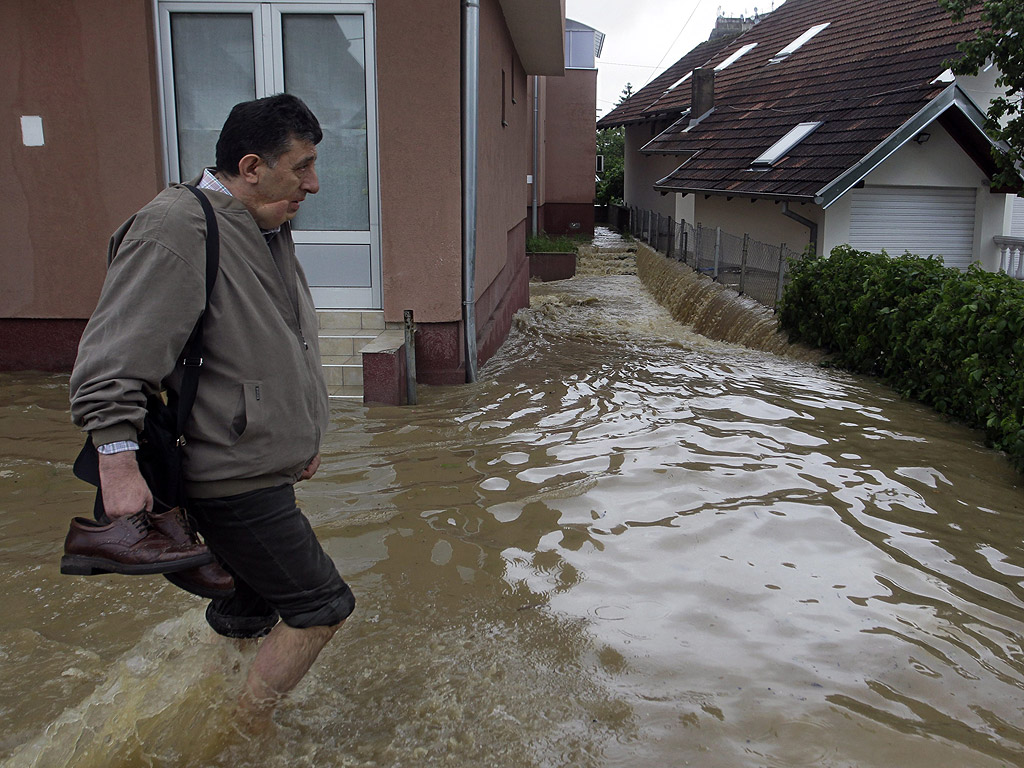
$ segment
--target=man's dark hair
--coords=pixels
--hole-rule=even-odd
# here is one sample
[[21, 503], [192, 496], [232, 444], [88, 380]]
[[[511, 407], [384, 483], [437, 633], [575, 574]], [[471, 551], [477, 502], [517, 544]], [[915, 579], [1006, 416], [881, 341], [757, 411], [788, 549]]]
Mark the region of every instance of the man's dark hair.
[[257, 154], [272, 166], [288, 150], [292, 139], [318, 144], [324, 137], [318, 120], [302, 100], [290, 94], [278, 94], [271, 96], [237, 104], [232, 109], [221, 131], [216, 147], [216, 171], [231, 177], [237, 176], [240, 159], [248, 154]]

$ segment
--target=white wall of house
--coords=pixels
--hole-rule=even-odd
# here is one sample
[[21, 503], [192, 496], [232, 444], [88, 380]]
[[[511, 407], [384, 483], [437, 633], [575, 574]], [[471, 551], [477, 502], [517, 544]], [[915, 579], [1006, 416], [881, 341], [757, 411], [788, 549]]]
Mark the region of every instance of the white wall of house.
[[626, 125], [625, 142], [624, 199], [628, 205], [638, 206], [665, 216], [673, 216], [675, 212], [674, 194], [665, 195], [653, 189], [653, 184], [668, 175], [680, 165], [682, 161], [678, 156], [661, 154], [645, 155], [640, 153], [640, 148], [650, 142], [654, 136], [649, 125]]
[[[1009, 201], [1006, 195], [991, 193], [984, 173], [963, 151], [951, 136], [935, 122], [927, 130], [931, 137], [924, 145], [910, 141], [864, 179], [866, 187], [909, 187], [953, 189], [974, 188], [976, 192], [974, 235], [974, 254], [985, 270], [997, 270], [999, 263], [999, 250], [992, 239], [1008, 230]], [[828, 254], [834, 246], [849, 242], [851, 201], [858, 190], [851, 190], [829, 207], [826, 212], [822, 241], [824, 252]]]
[[[688, 222], [692, 225], [696, 221], [695, 216], [695, 197], [691, 194], [682, 194], [676, 193], [670, 196], [674, 197], [674, 218], [677, 222], [682, 221]], [[1024, 210], [1024, 201], [1022, 201], [1022, 210]]]
[[[711, 195], [707, 197], [699, 194], [687, 196], [694, 199], [694, 216], [692, 221], [699, 223], [705, 228], [721, 227], [722, 231], [740, 237], [747, 233], [752, 239], [771, 245], [785, 244], [790, 251], [803, 252], [810, 242], [810, 232], [809, 228], [783, 214], [781, 204], [771, 200]], [[818, 223], [820, 240], [822, 213], [820, 206], [809, 204], [790, 203], [790, 210], [801, 217]]]

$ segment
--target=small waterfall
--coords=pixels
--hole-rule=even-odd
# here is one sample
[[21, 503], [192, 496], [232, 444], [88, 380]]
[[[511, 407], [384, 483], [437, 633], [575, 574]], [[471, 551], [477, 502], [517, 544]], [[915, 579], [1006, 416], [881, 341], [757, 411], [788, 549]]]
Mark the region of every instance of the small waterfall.
[[689, 326], [696, 332], [711, 339], [739, 344], [746, 347], [809, 361], [820, 361], [825, 356], [821, 351], [804, 345], [790, 343], [786, 334], [779, 329], [777, 320], [772, 310], [751, 299], [738, 294], [733, 289], [715, 282], [709, 277], [698, 273], [686, 265], [669, 259], [641, 242], [637, 248], [636, 258], [638, 274], [646, 288], [662, 306], [666, 307], [677, 321]]

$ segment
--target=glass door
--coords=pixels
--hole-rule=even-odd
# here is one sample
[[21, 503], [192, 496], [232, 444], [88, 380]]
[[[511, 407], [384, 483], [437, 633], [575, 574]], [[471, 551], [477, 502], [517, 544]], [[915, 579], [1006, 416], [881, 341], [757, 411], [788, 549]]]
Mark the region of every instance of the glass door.
[[319, 118], [325, 136], [318, 148], [319, 194], [307, 198], [292, 225], [296, 248], [319, 308], [380, 308], [379, 224], [372, 5], [363, 3], [299, 3], [195, 2], [187, 1], [160, 3], [160, 31], [169, 181], [190, 180], [213, 162], [216, 137], [231, 106], [240, 101], [286, 91], [302, 98]]

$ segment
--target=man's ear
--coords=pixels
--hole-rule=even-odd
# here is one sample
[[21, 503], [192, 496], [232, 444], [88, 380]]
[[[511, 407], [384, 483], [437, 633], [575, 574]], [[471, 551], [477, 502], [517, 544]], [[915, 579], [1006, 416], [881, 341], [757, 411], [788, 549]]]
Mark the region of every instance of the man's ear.
[[239, 162], [239, 175], [246, 181], [254, 184], [259, 181], [258, 167], [263, 163], [263, 159], [259, 155], [250, 153], [242, 157]]

